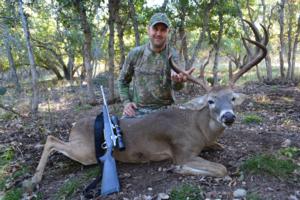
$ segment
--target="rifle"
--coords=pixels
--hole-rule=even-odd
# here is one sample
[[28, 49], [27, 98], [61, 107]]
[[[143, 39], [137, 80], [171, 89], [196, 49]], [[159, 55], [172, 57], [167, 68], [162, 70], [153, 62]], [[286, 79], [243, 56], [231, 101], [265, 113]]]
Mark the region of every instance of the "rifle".
[[[112, 154], [114, 147], [118, 146], [120, 150], [124, 150], [125, 148], [120, 132], [119, 126], [115, 123], [118, 123], [117, 118], [114, 118], [115, 125], [113, 125], [110, 117], [108, 108], [103, 89], [103, 86], [101, 86], [101, 90], [103, 99], [103, 106], [102, 113], [103, 111], [104, 129], [104, 137], [105, 141], [102, 146], [102, 148], [107, 149], [105, 153], [100, 159], [103, 164], [101, 191], [101, 196], [105, 196], [112, 193], [121, 191], [120, 190], [120, 186], [117, 172], [115, 159], [113, 158]], [[113, 128], [116, 128], [117, 135], [114, 133]], [[118, 141], [118, 145], [117, 144]]]

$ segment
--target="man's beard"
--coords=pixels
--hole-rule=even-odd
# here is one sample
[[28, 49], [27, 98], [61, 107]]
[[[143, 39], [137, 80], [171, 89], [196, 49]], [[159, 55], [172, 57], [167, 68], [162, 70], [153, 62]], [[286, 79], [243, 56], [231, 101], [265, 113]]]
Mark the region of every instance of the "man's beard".
[[166, 44], [166, 40], [160, 40], [160, 42], [155, 42], [155, 39], [153, 38], [150, 39], [152, 47], [157, 49], [161, 49], [161, 48], [165, 47]]

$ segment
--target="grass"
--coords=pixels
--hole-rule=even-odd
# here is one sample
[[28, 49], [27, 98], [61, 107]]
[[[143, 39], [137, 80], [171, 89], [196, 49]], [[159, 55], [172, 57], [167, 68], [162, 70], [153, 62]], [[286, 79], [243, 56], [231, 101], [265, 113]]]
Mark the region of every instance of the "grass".
[[89, 182], [90, 181], [97, 176], [98, 176], [99, 172], [99, 168], [98, 166], [94, 166], [86, 170], [86, 171], [83, 175], [71, 178], [63, 184], [56, 195], [56, 199], [72, 199], [72, 198], [74, 194], [85, 182]]
[[56, 199], [66, 199], [72, 195], [77, 189], [78, 188], [82, 185], [82, 183], [79, 178], [75, 177], [69, 180], [62, 186], [61, 187], [56, 195]]
[[21, 188], [14, 188], [16, 189], [9, 190], [9, 191], [5, 193], [5, 196], [1, 199], [4, 200], [18, 200], [22, 199], [22, 194], [23, 192]]
[[4, 148], [0, 149], [0, 191], [3, 191], [5, 188], [6, 181], [8, 178], [7, 174], [6, 169], [11, 161], [13, 160], [14, 156], [14, 150], [10, 147], [6, 147], [8, 148]]
[[203, 191], [198, 187], [196, 186], [185, 184], [180, 186], [179, 186], [173, 189], [170, 194], [170, 199], [173, 200], [200, 200], [204, 199]]
[[263, 122], [263, 120], [260, 116], [253, 114], [248, 114], [250, 115], [246, 115], [243, 117], [243, 121], [242, 122], [246, 124], [258, 124]]
[[262, 200], [258, 194], [254, 193], [250, 193], [246, 195], [246, 199], [249, 200]]
[[2, 199], [0, 200], [17, 200], [21, 199], [22, 195], [23, 192], [21, 188], [14, 187], [6, 191], [6, 185], [20, 177], [28, 172], [28, 167], [26, 166], [22, 166], [12, 173], [8, 172], [8, 170], [12, 164], [12, 160], [13, 161], [15, 157], [15, 153], [13, 148], [11, 147], [5, 147], [1, 149], [0, 150], [0, 191], [5, 191], [5, 193]]
[[261, 154], [262, 155], [257, 155], [247, 160], [242, 164], [241, 169], [244, 171], [256, 174], [266, 173], [277, 177], [286, 178], [291, 175], [292, 175], [295, 170], [300, 168], [290, 159], [280, 159], [273, 155], [269, 155]]
[[15, 114], [8, 112], [2, 112], [0, 115], [0, 119], [6, 121], [8, 121], [13, 119], [17, 116]]
[[75, 107], [75, 111], [78, 112], [92, 109], [94, 107], [88, 104], [82, 104], [84, 105], [77, 106]]
[[285, 156], [289, 158], [293, 158], [300, 157], [300, 149], [296, 147], [286, 147], [288, 148], [284, 148], [280, 150], [279, 149], [279, 154]]

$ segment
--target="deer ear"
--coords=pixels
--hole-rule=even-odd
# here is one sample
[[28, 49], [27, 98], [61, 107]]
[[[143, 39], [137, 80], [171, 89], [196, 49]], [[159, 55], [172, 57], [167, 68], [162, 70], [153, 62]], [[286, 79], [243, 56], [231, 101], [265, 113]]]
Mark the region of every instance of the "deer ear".
[[247, 97], [248, 96], [242, 93], [234, 93], [235, 101], [234, 105], [236, 105], [237, 106], [242, 104], [243, 102]]
[[203, 95], [205, 96], [201, 96], [193, 99], [187, 102], [180, 106], [181, 109], [199, 110], [203, 109], [207, 104], [207, 95]]

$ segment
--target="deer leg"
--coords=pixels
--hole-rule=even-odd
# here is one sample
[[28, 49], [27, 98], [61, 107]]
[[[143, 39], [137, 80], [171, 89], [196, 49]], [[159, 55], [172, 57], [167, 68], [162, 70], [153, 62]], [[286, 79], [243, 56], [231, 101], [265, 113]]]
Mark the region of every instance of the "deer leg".
[[[47, 137], [47, 139], [42, 155], [34, 176], [32, 178], [32, 183], [36, 184], [40, 182], [49, 156], [51, 152], [56, 151], [57, 151], [65, 155], [73, 160], [77, 161], [85, 165], [91, 164], [96, 163], [88, 159], [91, 155], [84, 156], [90, 152], [85, 153], [84, 149], [80, 147], [81, 145], [77, 142], [79, 141], [64, 142], [61, 140], [51, 135]], [[94, 159], [96, 162], [95, 158]]]
[[211, 162], [200, 157], [194, 157], [188, 160], [184, 163], [173, 170], [176, 172], [176, 173], [190, 175], [200, 175], [207, 176], [220, 177], [224, 177], [227, 173], [227, 169], [222, 164]]
[[209, 145], [204, 147], [203, 150], [204, 151], [208, 151], [212, 150], [213, 151], [224, 150], [224, 145], [221, 144], [216, 141], [213, 142], [213, 143]]

